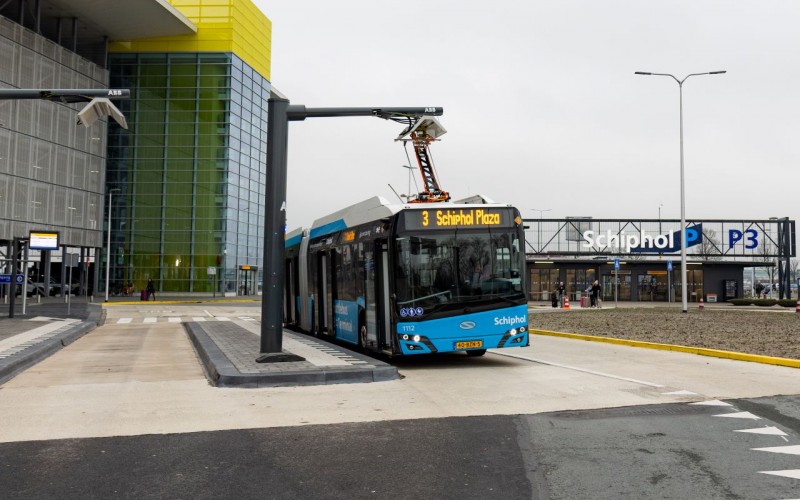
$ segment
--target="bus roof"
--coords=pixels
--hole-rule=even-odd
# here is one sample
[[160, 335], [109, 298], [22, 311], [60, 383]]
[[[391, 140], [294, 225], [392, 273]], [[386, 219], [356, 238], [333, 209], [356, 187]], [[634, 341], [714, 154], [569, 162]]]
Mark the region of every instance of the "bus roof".
[[478, 200], [491, 201], [487, 198], [478, 195], [464, 200], [472, 203], [454, 202], [428, 203], [415, 203], [411, 204], [399, 203], [392, 203], [380, 196], [376, 196], [345, 208], [314, 221], [310, 231], [310, 237], [314, 238], [322, 236], [351, 227], [389, 217], [403, 210], [426, 209], [449, 207], [465, 204], [504, 207], [511, 206], [507, 204], [491, 203], [474, 203]]

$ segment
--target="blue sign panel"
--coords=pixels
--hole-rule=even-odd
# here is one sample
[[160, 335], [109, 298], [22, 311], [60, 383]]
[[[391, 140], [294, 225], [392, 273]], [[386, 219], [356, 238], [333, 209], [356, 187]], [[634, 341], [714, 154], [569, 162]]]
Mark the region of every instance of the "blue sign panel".
[[672, 271], [673, 269], [673, 265], [671, 260], [668, 260], [667, 263], [667, 269], [668, 271]]
[[[675, 231], [666, 235], [660, 235], [653, 237], [648, 235], [635, 239], [635, 243], [628, 248], [631, 253], [671, 253], [680, 251], [682, 241], [680, 231]], [[703, 235], [702, 224], [696, 224], [687, 228], [683, 231], [686, 236], [686, 247], [688, 248], [702, 243], [703, 239]]]
[[619, 258], [615, 258], [614, 261], [614, 270], [620, 270], [620, 260]]
[[[0, 274], [0, 284], [9, 284], [13, 281], [11, 280], [12, 276], [11, 274]], [[24, 282], [24, 276], [25, 275], [19, 274], [17, 275], [16, 276], [16, 283], [20, 284]]]

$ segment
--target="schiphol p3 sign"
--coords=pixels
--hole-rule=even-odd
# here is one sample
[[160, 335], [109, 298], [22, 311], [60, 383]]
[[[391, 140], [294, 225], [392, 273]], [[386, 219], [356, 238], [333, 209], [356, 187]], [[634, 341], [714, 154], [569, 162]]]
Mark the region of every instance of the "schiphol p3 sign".
[[[592, 230], [583, 232], [583, 247], [588, 249], [599, 248], [610, 248], [626, 253], [671, 253], [681, 251], [681, 237], [680, 232], [676, 230], [666, 234], [657, 235], [649, 234], [645, 231], [631, 233], [606, 231], [606, 234], [596, 234]], [[700, 244], [703, 240], [702, 224], [696, 224], [685, 229], [687, 248]]]

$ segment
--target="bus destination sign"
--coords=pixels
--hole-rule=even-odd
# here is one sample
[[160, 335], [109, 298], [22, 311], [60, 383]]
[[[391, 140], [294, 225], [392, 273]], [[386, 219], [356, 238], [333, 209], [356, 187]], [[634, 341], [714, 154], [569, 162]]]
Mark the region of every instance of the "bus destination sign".
[[513, 210], [506, 208], [471, 208], [464, 208], [420, 210], [405, 211], [405, 226], [407, 230], [432, 229], [502, 227], [513, 227]]

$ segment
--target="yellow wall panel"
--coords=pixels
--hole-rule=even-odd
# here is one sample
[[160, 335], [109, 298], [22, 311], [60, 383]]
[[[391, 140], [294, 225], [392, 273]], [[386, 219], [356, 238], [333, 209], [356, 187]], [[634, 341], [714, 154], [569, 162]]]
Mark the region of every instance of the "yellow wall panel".
[[109, 52], [233, 52], [269, 81], [271, 77], [271, 21], [249, 0], [167, 0], [172, 5], [196, 25], [198, 29], [196, 34], [179, 36], [127, 41], [116, 41], [109, 44]]

